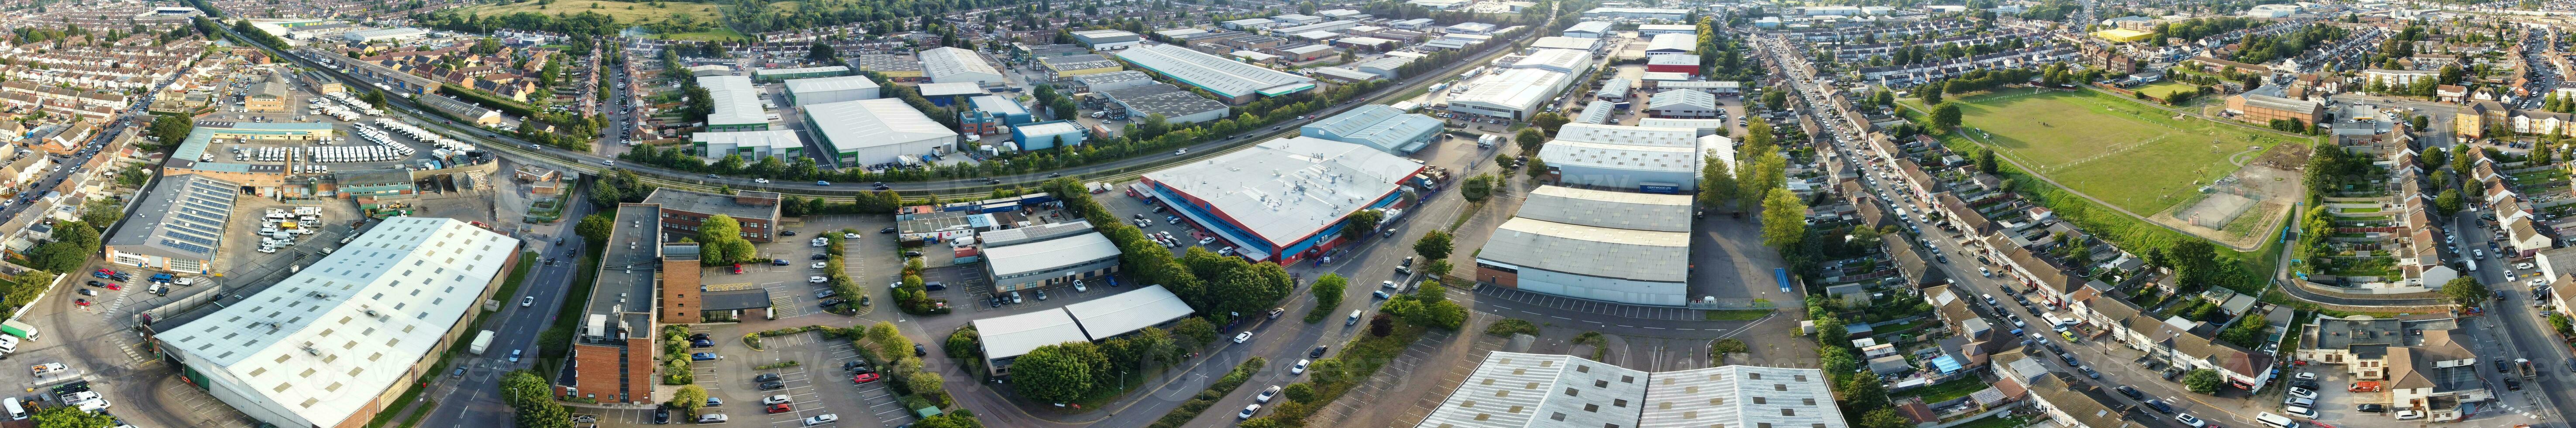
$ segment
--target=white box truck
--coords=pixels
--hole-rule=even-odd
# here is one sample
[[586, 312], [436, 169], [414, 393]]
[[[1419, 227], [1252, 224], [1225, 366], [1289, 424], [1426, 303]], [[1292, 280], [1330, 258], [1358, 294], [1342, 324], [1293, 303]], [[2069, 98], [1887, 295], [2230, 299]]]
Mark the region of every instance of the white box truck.
[[481, 330], [469, 346], [469, 350], [472, 354], [481, 355], [485, 352], [493, 341], [495, 336], [494, 332], [490, 330]]

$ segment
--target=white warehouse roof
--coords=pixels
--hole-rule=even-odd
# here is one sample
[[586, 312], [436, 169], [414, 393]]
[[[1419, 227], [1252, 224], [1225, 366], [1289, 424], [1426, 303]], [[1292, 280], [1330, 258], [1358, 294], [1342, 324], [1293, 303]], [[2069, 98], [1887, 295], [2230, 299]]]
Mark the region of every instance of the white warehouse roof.
[[1570, 224], [1613, 228], [1671, 232], [1690, 232], [1692, 225], [1692, 197], [1688, 195], [1621, 192], [1558, 186], [1541, 186], [1528, 194], [1527, 203], [1516, 213], [1516, 217]]
[[1240, 97], [1276, 89], [1280, 92], [1295, 92], [1290, 87], [1313, 84], [1313, 79], [1203, 53], [1175, 45], [1140, 45], [1118, 52], [1117, 57], [1156, 72], [1227, 97]]
[[1253, 147], [1143, 175], [1147, 178], [1202, 201], [1220, 213], [1227, 213], [1260, 238], [1281, 246], [1316, 233], [1400, 187], [1401, 183], [1423, 168], [1422, 164], [1363, 145], [1300, 136], [1266, 141]]
[[[942, 125], [899, 99], [885, 98], [809, 105], [805, 107], [808, 117], [813, 118], [813, 125], [833, 147], [836, 152], [846, 152], [857, 148], [897, 144], [935, 139], [953, 139], [959, 136], [957, 132]], [[842, 144], [856, 144], [860, 142], [867, 144], [853, 147], [837, 147]]]
[[1000, 83], [1003, 78], [1001, 72], [972, 51], [953, 47], [943, 47], [923, 51], [920, 55], [925, 75], [934, 83], [989, 82]]
[[256, 294], [199, 319], [164, 330], [155, 337], [193, 369], [208, 371], [210, 387], [245, 396], [242, 402], [227, 402], [250, 413], [291, 419], [262, 421], [283, 426], [338, 426], [398, 382], [412, 382], [411, 364], [437, 351], [441, 336], [476, 309], [478, 297], [518, 251], [519, 241], [451, 218], [392, 217], [320, 260]]
[[738, 147], [763, 147], [775, 149], [790, 148], [802, 148], [802, 143], [795, 131], [786, 129], [774, 129], [761, 131], [714, 132], [696, 132], [691, 134], [691, 141], [696, 143], [729, 144]]
[[1067, 237], [1020, 244], [985, 248], [984, 252], [994, 277], [1010, 277], [1021, 274], [1059, 269], [1106, 258], [1115, 258], [1121, 254], [1118, 248], [1102, 234], [1094, 232]]
[[1647, 51], [1651, 53], [1663, 50], [1676, 50], [1682, 52], [1689, 52], [1695, 49], [1697, 41], [1697, 36], [1691, 34], [1677, 33], [1656, 34], [1649, 43]]
[[1113, 295], [1070, 304], [1064, 307], [1078, 323], [1091, 340], [1103, 340], [1190, 315], [1194, 310], [1162, 285], [1153, 285]]
[[1687, 276], [1690, 234], [1686, 232], [1663, 232], [1578, 225], [1515, 217], [1501, 225], [1476, 257], [1536, 269], [1599, 277], [1664, 282], [1684, 282]]
[[708, 90], [711, 97], [712, 110], [706, 120], [709, 125], [767, 124], [766, 115], [758, 99], [758, 94], [749, 77], [728, 75], [698, 77], [698, 84]]
[[1566, 49], [1538, 49], [1537, 51], [1525, 56], [1517, 62], [1506, 67], [1509, 68], [1535, 68], [1551, 70], [1570, 74], [1582, 71], [1591, 67], [1591, 55], [1586, 51]]
[[986, 358], [995, 360], [1016, 357], [1042, 346], [1058, 344], [1066, 342], [1087, 340], [1080, 327], [1066, 311], [1052, 309], [976, 320], [971, 323], [976, 327]]
[[881, 88], [879, 84], [864, 76], [838, 76], [832, 77], [797, 79], [784, 80], [785, 88], [790, 93], [813, 93], [844, 90]]
[[1563, 88], [1570, 80], [1567, 74], [1550, 70], [1533, 68], [1520, 68], [1491, 73], [1476, 80], [1468, 91], [1448, 98], [1452, 104], [1474, 104], [1496, 109], [1525, 111], [1535, 109], [1557, 91]]

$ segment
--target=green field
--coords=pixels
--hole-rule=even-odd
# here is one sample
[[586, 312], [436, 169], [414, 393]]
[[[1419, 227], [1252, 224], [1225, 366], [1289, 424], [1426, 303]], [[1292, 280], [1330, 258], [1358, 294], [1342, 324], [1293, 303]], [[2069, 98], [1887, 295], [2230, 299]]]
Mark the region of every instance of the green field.
[[719, 27], [712, 30], [696, 32], [662, 35], [655, 35], [659, 38], [673, 40], [683, 40], [719, 42], [748, 40], [749, 36], [728, 28]]
[[2037, 93], [2019, 89], [1961, 99], [1963, 134], [2001, 149], [2002, 154], [2065, 186], [2141, 215], [2151, 215], [2169, 208], [2202, 185], [2231, 174], [2241, 167], [2228, 162], [2230, 156], [2258, 146], [2266, 149], [2294, 141], [2294, 137], [2191, 117], [2173, 119], [2174, 113], [2096, 91], [2056, 91]]
[[2168, 99], [2173, 94], [2178, 92], [2193, 91], [2197, 89], [2196, 86], [2170, 81], [2165, 81], [2143, 86], [2134, 90], [2159, 99]]
[[529, 12], [548, 15], [577, 13], [587, 11], [609, 15], [621, 23], [637, 24], [667, 20], [675, 14], [691, 14], [698, 22], [712, 22], [719, 18], [718, 6], [711, 4], [676, 2], [665, 2], [658, 8], [646, 3], [636, 2], [589, 0], [558, 0], [550, 4], [540, 5], [536, 2], [522, 2], [500, 6], [486, 4], [466, 7], [464, 11], [488, 16], [522, 12]]

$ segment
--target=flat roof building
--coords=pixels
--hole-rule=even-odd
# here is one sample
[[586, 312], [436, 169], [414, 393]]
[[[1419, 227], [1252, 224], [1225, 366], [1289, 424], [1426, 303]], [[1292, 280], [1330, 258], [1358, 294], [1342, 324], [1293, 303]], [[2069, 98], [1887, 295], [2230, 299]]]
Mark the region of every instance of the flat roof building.
[[708, 159], [719, 161], [729, 155], [739, 155], [746, 161], [755, 162], [768, 157], [784, 157], [788, 163], [793, 163], [792, 159], [802, 157], [804, 146], [794, 130], [783, 129], [776, 130], [724, 132], [699, 132], [691, 134], [691, 140], [695, 148]]
[[1167, 123], [1178, 124], [1203, 122], [1221, 119], [1231, 111], [1227, 104], [1202, 97], [1197, 94], [1163, 82], [1132, 87], [1095, 92], [1126, 109], [1128, 117], [1138, 119], [1154, 115], [1164, 115]]
[[350, 42], [361, 43], [388, 40], [407, 40], [418, 39], [426, 36], [431, 32], [427, 30], [416, 28], [389, 28], [385, 29], [378, 29], [343, 32], [340, 36]]
[[1611, 31], [1612, 24], [1604, 21], [1584, 21], [1569, 27], [1560, 34], [1564, 37], [1596, 39]]
[[1319, 120], [1303, 126], [1300, 131], [1302, 136], [1359, 144], [1393, 154], [1409, 154], [1424, 148], [1444, 129], [1442, 121], [1424, 115], [1407, 113], [1394, 107], [1380, 104], [1371, 104], [1354, 108], [1341, 114]]
[[1105, 30], [1076, 31], [1071, 33], [1072, 38], [1079, 44], [1098, 50], [1115, 50], [1138, 45], [1142, 39], [1140, 34], [1122, 30]]
[[769, 129], [769, 122], [758, 98], [759, 92], [749, 78], [741, 76], [705, 76], [697, 78], [698, 84], [709, 92], [712, 109], [707, 117], [706, 130], [714, 132], [737, 131], [756, 131]]
[[1093, 279], [1116, 272], [1121, 251], [1104, 235], [1095, 232], [1060, 238], [1002, 246], [987, 246], [983, 251], [989, 267], [988, 274], [995, 292], [1006, 292], [1068, 284], [1080, 279]]
[[1007, 83], [1001, 72], [974, 51], [952, 47], [941, 47], [920, 52], [921, 64], [926, 76], [932, 83], [975, 83], [979, 85], [995, 85]]
[[842, 76], [832, 77], [785, 80], [785, 92], [791, 105], [798, 106], [880, 98], [881, 86], [870, 78], [862, 76]]
[[1703, 134], [1694, 128], [1675, 128], [1582, 124], [1570, 124], [1560, 128], [1557, 137], [1541, 148], [1540, 156], [1557, 174], [1556, 183], [1594, 188], [1617, 189], [1656, 193], [1687, 193], [1696, 191], [1702, 158], [1713, 151], [1725, 161], [1732, 161], [1732, 140], [1727, 137]]
[[1110, 90], [1142, 86], [1157, 83], [1152, 80], [1150, 75], [1140, 71], [1127, 70], [1106, 73], [1076, 76], [1071, 79], [1078, 85], [1075, 92], [1100, 92]]
[[624, 245], [607, 245], [599, 256], [601, 264], [588, 295], [567, 297], [585, 299], [579, 312], [559, 315], [575, 318], [577, 328], [567, 358], [566, 376], [557, 376], [557, 393], [598, 400], [603, 403], [639, 403], [655, 401], [651, 390], [657, 382], [657, 323], [687, 324], [700, 321], [693, 314], [665, 315], [696, 305], [700, 250], [695, 243], [664, 244], [663, 208], [655, 204], [621, 203], [608, 239]]
[[1230, 104], [1246, 104], [1260, 96], [1278, 96], [1305, 91], [1314, 88], [1314, 79], [1235, 61], [1178, 46], [1166, 45], [1142, 45], [1117, 53], [1118, 57], [1151, 71], [1197, 87], [1217, 95]]
[[391, 217], [354, 239], [350, 243], [273, 285], [198, 318], [157, 331], [150, 339], [196, 383], [218, 400], [262, 422], [282, 426], [317, 427], [357, 427], [393, 406], [409, 404], [397, 400], [431, 369], [468, 332], [479, 304], [490, 298], [519, 255], [519, 241], [452, 218]]
[[132, 218], [105, 240], [105, 253], [109, 261], [119, 264], [186, 274], [215, 274], [214, 268], [237, 196], [241, 194], [240, 185], [204, 175], [186, 174], [165, 177], [141, 202], [138, 212], [154, 214]]
[[1685, 19], [1691, 11], [1687, 9], [1647, 8], [1613, 7], [1597, 7], [1582, 12], [1582, 18], [1593, 19], [1663, 20], [1670, 21], [1679, 21]]
[[958, 132], [940, 124], [899, 99], [871, 99], [809, 105], [804, 108], [805, 122], [813, 128], [821, 147], [831, 151], [822, 155], [832, 156], [843, 164], [869, 165], [899, 162], [898, 157], [932, 153], [935, 148], [953, 145], [960, 137]]
[[1301, 136], [1272, 140], [1205, 160], [1145, 174], [1143, 178], [1155, 197], [1171, 204], [1179, 214], [1205, 226], [1236, 246], [1237, 252], [1253, 260], [1276, 260], [1284, 264], [1320, 255], [1342, 241], [1338, 233], [1349, 213], [1395, 204], [1413, 177], [1424, 168], [1423, 164], [1362, 145]]
[[1708, 427], [1849, 428], [1832, 397], [1830, 381], [1820, 370], [1735, 365], [1664, 372], [1645, 372], [1569, 355], [1492, 352], [1416, 427], [1426, 428], [1704, 428]]
[[1058, 307], [1039, 311], [974, 320], [972, 324], [976, 329], [989, 374], [997, 377], [1007, 375], [1009, 367], [1016, 358], [1040, 347], [1078, 341], [1089, 341], [1071, 315]]
[[884, 77], [898, 81], [908, 81], [920, 79], [924, 76], [924, 68], [921, 62], [908, 56], [891, 54], [861, 54], [856, 62], [861, 70], [878, 73]]
[[1472, 81], [1467, 91], [1449, 97], [1451, 111], [1520, 120], [1525, 120], [1542, 110], [1549, 98], [1563, 90], [1572, 80], [1567, 73], [1538, 68], [1515, 68], [1487, 74]]
[[1650, 97], [1644, 110], [1650, 115], [1660, 118], [1715, 118], [1725, 115], [1715, 95], [1693, 90], [1674, 89], [1657, 93]]
[[1020, 143], [1020, 150], [1040, 150], [1083, 145], [1088, 139], [1088, 133], [1076, 122], [1069, 120], [1057, 120], [1011, 126], [1012, 141]]
[[1018, 357], [1040, 347], [1071, 342], [1097, 342], [1182, 318], [1195, 311], [1162, 285], [1151, 285], [1121, 293], [1035, 312], [974, 320], [973, 324], [980, 336], [989, 375], [997, 377], [1007, 375], [1010, 363]]
[[282, 196], [282, 188], [287, 172], [283, 165], [275, 164], [238, 162], [219, 156], [211, 150], [215, 139], [241, 139], [295, 142], [325, 139], [336, 135], [335, 126], [329, 123], [310, 123], [280, 122], [276, 123], [217, 121], [198, 121], [188, 137], [173, 149], [165, 165], [165, 174], [199, 174], [251, 188], [253, 194], [266, 197]]
[[1595, 300], [1646, 305], [1679, 306], [1687, 304], [1692, 198], [1686, 195], [1613, 192], [1550, 185], [1532, 191], [1519, 213], [1499, 227], [1484, 247], [1476, 253], [1477, 281], [1540, 293]]
[[1588, 51], [1564, 49], [1539, 49], [1534, 52], [1523, 56], [1520, 60], [1503, 68], [1533, 68], [1554, 71], [1571, 75], [1586, 71], [1593, 67], [1592, 57]]
[[1666, 33], [1652, 36], [1645, 52], [1650, 55], [1659, 54], [1689, 54], [1695, 52], [1697, 40], [1695, 35], [1679, 33]]
[[1549, 37], [1541, 37], [1529, 46], [1532, 51], [1540, 49], [1569, 49], [1589, 52], [1599, 49], [1603, 39], [1593, 38], [1584, 38], [1557, 36]]
[[656, 188], [643, 203], [658, 205], [664, 215], [661, 220], [667, 232], [682, 236], [696, 236], [701, 223], [715, 215], [726, 215], [740, 223], [740, 236], [752, 242], [772, 242], [775, 222], [779, 217], [780, 194], [774, 192], [738, 191], [733, 195], [714, 194], [674, 188]]
[[851, 74], [851, 70], [845, 66], [823, 66], [821, 67], [774, 68], [755, 70], [754, 77], [761, 82], [778, 82], [793, 79], [820, 78], [826, 77], [847, 76]]

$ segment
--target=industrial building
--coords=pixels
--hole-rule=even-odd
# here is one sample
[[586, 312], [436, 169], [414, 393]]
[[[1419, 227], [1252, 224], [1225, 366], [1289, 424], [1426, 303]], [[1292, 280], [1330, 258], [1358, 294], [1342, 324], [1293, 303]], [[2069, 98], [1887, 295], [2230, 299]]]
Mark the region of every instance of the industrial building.
[[805, 123], [811, 126], [820, 146], [831, 151], [830, 155], [842, 164], [865, 165], [903, 162], [897, 158], [932, 153], [936, 150], [953, 145], [960, 137], [959, 133], [930, 118], [899, 99], [872, 99], [808, 105], [804, 107]]
[[1039, 347], [1070, 342], [1098, 341], [1116, 337], [1185, 317], [1195, 312], [1186, 304], [1162, 285], [1151, 285], [1117, 294], [1039, 311], [977, 320], [971, 322], [978, 333], [989, 376], [1006, 376], [1013, 360]]
[[204, 175], [186, 174], [164, 177], [139, 205], [138, 212], [156, 214], [131, 218], [104, 240], [107, 259], [118, 264], [185, 274], [215, 274], [215, 264], [237, 196], [241, 194], [240, 185]]
[[279, 112], [288, 111], [287, 104], [290, 99], [289, 90], [292, 86], [281, 77], [275, 74], [261, 76], [258, 82], [251, 85], [244, 100], [244, 109], [253, 112]]
[[756, 163], [762, 159], [772, 157], [783, 157], [782, 161], [791, 162], [803, 155], [803, 145], [794, 130], [779, 129], [760, 131], [713, 132], [693, 132], [690, 139], [698, 152], [711, 161], [720, 160], [729, 155], [738, 155], [748, 162]]
[[1581, 17], [1587, 19], [1661, 20], [1668, 21], [1683, 21], [1691, 12], [1687, 9], [1608, 7], [1598, 7], [1582, 12]]
[[1657, 93], [1650, 97], [1644, 111], [1656, 118], [1715, 118], [1725, 116], [1717, 97], [1701, 91], [1675, 89]]
[[1043, 69], [1047, 72], [1050, 80], [1060, 80], [1067, 77], [1123, 71], [1123, 67], [1117, 62], [1095, 54], [1056, 57], [1046, 57], [1037, 59]]
[[1542, 110], [1548, 100], [1573, 82], [1567, 73], [1538, 68], [1516, 68], [1485, 74], [1468, 83], [1468, 90], [1449, 97], [1450, 111], [1504, 118], [1512, 120], [1525, 120]]
[[802, 79], [847, 76], [851, 75], [851, 70], [845, 66], [823, 66], [821, 67], [810, 67], [763, 69], [755, 70], [754, 75], [758, 82], [771, 83], [794, 79]]
[[1356, 211], [1395, 205], [1409, 185], [1421, 185], [1414, 178], [1425, 165], [1363, 145], [1302, 136], [1273, 140], [1208, 159], [1145, 174], [1143, 180], [1153, 197], [1170, 205], [1174, 211], [1217, 234], [1240, 255], [1257, 261], [1274, 260], [1286, 264], [1318, 256], [1339, 244], [1343, 218]]
[[1423, 149], [1444, 130], [1442, 121], [1420, 114], [1412, 114], [1388, 105], [1370, 104], [1354, 108], [1341, 114], [1315, 121], [1301, 127], [1300, 134], [1307, 137], [1358, 144], [1392, 154], [1407, 155]]
[[1662, 54], [1689, 54], [1694, 53], [1696, 47], [1697, 39], [1695, 35], [1679, 33], [1668, 33], [1652, 36], [1645, 52], [1649, 55]]
[[166, 360], [176, 366], [189, 383], [259, 422], [280, 426], [353, 428], [363, 425], [379, 413], [406, 404], [396, 399], [416, 386], [415, 379], [439, 375], [428, 371], [471, 330], [479, 304], [490, 299], [520, 254], [520, 241], [452, 218], [391, 217], [337, 250], [271, 286], [232, 302], [160, 320], [148, 337]]
[[1687, 305], [1692, 199], [1691, 195], [1634, 193], [1552, 186], [1534, 189], [1516, 216], [1501, 225], [1482, 249], [1475, 253], [1477, 282], [1566, 297], [1641, 305], [1680, 306]]
[[872, 79], [862, 76], [842, 76], [834, 77], [785, 80], [785, 92], [790, 105], [797, 106], [879, 98], [881, 94], [881, 86]]
[[731, 195], [707, 193], [675, 188], [656, 188], [643, 202], [658, 205], [662, 214], [661, 221], [666, 232], [681, 236], [696, 236], [702, 223], [716, 215], [725, 215], [739, 223], [739, 235], [750, 242], [765, 243], [774, 241], [775, 225], [780, 216], [780, 194], [775, 192], [739, 191]]
[[1850, 428], [1836, 404], [1830, 379], [1821, 370], [1734, 365], [1649, 373], [1570, 355], [1492, 352], [1417, 426], [1424, 427], [1469, 428], [1580, 428], [1603, 427], [1642, 428]]
[[1087, 31], [1075, 31], [1071, 33], [1072, 38], [1079, 44], [1095, 50], [1116, 50], [1138, 45], [1142, 40], [1141, 35], [1133, 32], [1118, 30], [1091, 30]]
[[1035, 241], [1024, 241], [1006, 245], [986, 245], [983, 254], [987, 257], [988, 273], [994, 292], [1007, 292], [1070, 284], [1077, 280], [1097, 280], [1116, 271], [1121, 252], [1106, 236], [1094, 231], [1085, 232]]
[[1691, 24], [1642, 24], [1638, 26], [1638, 32], [1640, 37], [1651, 37], [1663, 34], [1689, 34], [1696, 35], [1697, 27]]
[[430, 31], [417, 28], [389, 28], [381, 29], [353, 31], [342, 33], [341, 37], [348, 41], [358, 43], [365, 43], [379, 41], [397, 41], [418, 39], [429, 35]]
[[1153, 115], [1163, 115], [1169, 124], [1197, 123], [1221, 119], [1231, 111], [1227, 104], [1204, 98], [1195, 93], [1165, 83], [1153, 83], [1147, 85], [1096, 92], [1125, 110], [1124, 115], [1129, 118], [1144, 118]]
[[199, 174], [240, 185], [251, 194], [266, 197], [281, 197], [287, 171], [284, 165], [235, 161], [217, 155], [211, 143], [216, 139], [236, 139], [298, 141], [314, 141], [335, 137], [335, 126], [328, 123], [264, 122], [230, 122], [222, 125], [201, 123], [174, 149], [164, 165], [164, 175]]
[[980, 85], [998, 85], [1007, 83], [1001, 72], [973, 51], [952, 47], [941, 47], [920, 52], [922, 68], [929, 81], [935, 83], [974, 83]]
[[1560, 34], [1564, 37], [1598, 39], [1611, 32], [1613, 24], [1602, 21], [1584, 21], [1569, 27]]
[[1592, 56], [1586, 51], [1563, 49], [1541, 49], [1523, 56], [1516, 62], [1502, 67], [1505, 68], [1535, 68], [1573, 75], [1582, 73], [1591, 69], [1593, 65]]
[[1117, 53], [1118, 57], [1148, 70], [1200, 88], [1221, 97], [1220, 101], [1236, 105], [1248, 103], [1262, 96], [1280, 96], [1309, 90], [1315, 87], [1314, 79], [1235, 61], [1174, 45], [1142, 45]]
[[985, 112], [994, 116], [1001, 126], [1015, 126], [1032, 122], [1033, 118], [1029, 109], [1012, 99], [995, 95], [980, 95], [968, 97], [969, 105], [975, 110]]
[[1089, 134], [1076, 122], [1068, 120], [1059, 120], [1018, 125], [1011, 127], [1012, 140], [1021, 145], [1020, 150], [1041, 150], [1062, 147], [1083, 145], [1087, 140]]
[[1701, 57], [1693, 54], [1656, 54], [1649, 56], [1647, 64], [1646, 71], [1653, 72], [1682, 73], [1692, 75], [1698, 75], [1701, 71], [1700, 67]]
[[759, 91], [747, 76], [705, 76], [696, 78], [699, 85], [709, 92], [712, 109], [707, 118], [705, 131], [714, 132], [767, 130], [771, 126], [758, 98]]
[[1491, 35], [1498, 27], [1494, 24], [1475, 22], [1466, 22], [1455, 24], [1444, 28], [1442, 32], [1452, 34], [1464, 34]]
[[1569, 124], [1562, 127], [1555, 138], [1541, 148], [1540, 156], [1555, 173], [1555, 182], [1565, 185], [1661, 193], [1687, 193], [1696, 191], [1702, 159], [1710, 151], [1716, 151], [1721, 161], [1732, 162], [1733, 144], [1728, 137], [1701, 134], [1698, 129], [1581, 124]]
[[1098, 92], [1149, 85], [1155, 83], [1150, 75], [1143, 72], [1130, 70], [1079, 76], [1070, 79], [1073, 83], [1073, 93]]
[[920, 80], [924, 75], [924, 68], [921, 62], [910, 57], [893, 54], [860, 54], [855, 62], [861, 70], [874, 72], [890, 80], [899, 82]]
[[1377, 75], [1385, 79], [1400, 79], [1403, 67], [1414, 62], [1417, 58], [1409, 56], [1387, 55], [1378, 58], [1360, 62], [1349, 66], [1355, 70]]

